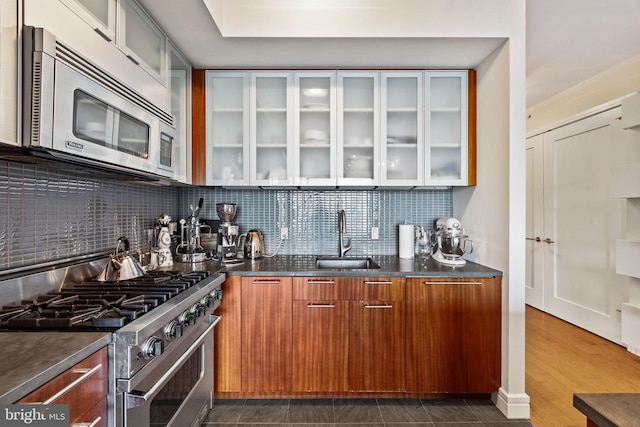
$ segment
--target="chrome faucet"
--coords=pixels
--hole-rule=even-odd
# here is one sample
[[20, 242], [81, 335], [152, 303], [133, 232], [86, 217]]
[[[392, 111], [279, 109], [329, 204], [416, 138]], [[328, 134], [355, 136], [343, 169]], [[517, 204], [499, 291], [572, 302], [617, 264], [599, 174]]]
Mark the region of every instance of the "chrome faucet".
[[346, 233], [346, 214], [344, 210], [341, 210], [339, 216], [339, 256], [344, 257], [347, 252], [352, 248], [351, 243], [351, 239], [349, 237], [345, 246], [344, 239], [344, 233]]

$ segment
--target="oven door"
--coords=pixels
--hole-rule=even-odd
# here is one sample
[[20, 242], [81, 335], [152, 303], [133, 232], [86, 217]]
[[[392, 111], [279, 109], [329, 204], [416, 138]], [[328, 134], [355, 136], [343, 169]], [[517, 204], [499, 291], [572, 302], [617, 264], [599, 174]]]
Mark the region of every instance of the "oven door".
[[166, 357], [149, 372], [145, 368], [138, 372], [129, 380], [118, 380], [118, 394], [116, 404], [122, 410], [117, 410], [123, 421], [122, 425], [127, 427], [148, 426], [187, 427], [200, 426], [212, 406], [213, 378], [213, 330], [219, 319], [218, 317], [196, 341], [190, 344], [186, 343], [177, 347], [171, 345], [171, 357]]

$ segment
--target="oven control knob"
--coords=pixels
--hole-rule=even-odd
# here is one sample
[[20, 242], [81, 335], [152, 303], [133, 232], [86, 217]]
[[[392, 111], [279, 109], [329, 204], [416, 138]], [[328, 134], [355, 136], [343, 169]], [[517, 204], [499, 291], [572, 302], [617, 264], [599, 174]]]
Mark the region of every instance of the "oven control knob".
[[206, 296], [201, 299], [200, 304], [201, 304], [206, 307], [209, 308], [213, 307], [214, 303], [214, 300], [212, 296]]
[[195, 315], [189, 310], [188, 310], [184, 312], [179, 316], [178, 321], [183, 325], [181, 326], [187, 327], [193, 325], [195, 322]]
[[156, 337], [151, 337], [143, 344], [142, 348], [141, 355], [143, 359], [150, 359], [157, 356], [161, 355], [163, 351], [164, 346], [163, 345], [163, 340]]
[[190, 309], [191, 313], [193, 313], [195, 317], [200, 317], [204, 316], [206, 308], [205, 306], [199, 303], [195, 303], [197, 304], [192, 305]]
[[165, 326], [164, 331], [165, 338], [170, 341], [171, 340], [181, 337], [182, 333], [182, 325], [179, 325], [181, 324], [174, 320]]

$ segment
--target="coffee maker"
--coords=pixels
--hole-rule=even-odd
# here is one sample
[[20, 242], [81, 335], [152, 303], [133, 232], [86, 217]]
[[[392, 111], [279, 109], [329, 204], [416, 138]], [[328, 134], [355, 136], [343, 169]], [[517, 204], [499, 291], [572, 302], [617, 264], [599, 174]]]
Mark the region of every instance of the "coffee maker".
[[439, 218], [436, 222], [436, 250], [432, 257], [434, 260], [443, 264], [454, 266], [463, 266], [467, 262], [461, 257], [465, 253], [471, 253], [473, 250], [473, 241], [469, 239], [461, 225], [460, 221], [455, 218]]
[[218, 232], [218, 257], [223, 260], [237, 259], [237, 244], [239, 236], [239, 226], [231, 222], [235, 217], [237, 210], [236, 204], [226, 203], [218, 203], [216, 207], [217, 214], [221, 222]]
[[182, 219], [179, 221], [181, 229], [181, 242], [176, 249], [178, 262], [202, 262], [206, 260], [206, 252], [202, 247], [200, 243], [200, 232], [202, 225], [199, 219], [199, 213], [203, 203], [203, 199], [200, 197], [198, 206], [189, 205], [192, 213], [187, 219]]

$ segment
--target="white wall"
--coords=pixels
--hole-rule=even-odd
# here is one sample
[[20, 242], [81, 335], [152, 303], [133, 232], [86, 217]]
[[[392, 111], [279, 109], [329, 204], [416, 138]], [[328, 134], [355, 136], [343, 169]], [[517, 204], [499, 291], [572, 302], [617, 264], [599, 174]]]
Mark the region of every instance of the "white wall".
[[588, 110], [635, 92], [640, 91], [640, 55], [634, 57], [548, 99], [527, 109], [527, 135], [532, 135], [551, 129], [559, 124]]
[[525, 358], [524, 325], [525, 289], [524, 284], [525, 238], [525, 126], [523, 118], [525, 108], [524, 93], [521, 89], [524, 85], [524, 38], [513, 37], [477, 68], [478, 83], [477, 152], [477, 187], [454, 190], [454, 216], [458, 217], [476, 244], [474, 260], [504, 272], [503, 282], [502, 365], [502, 386], [496, 399], [498, 407], [510, 418], [530, 418], [529, 398], [525, 393]]

